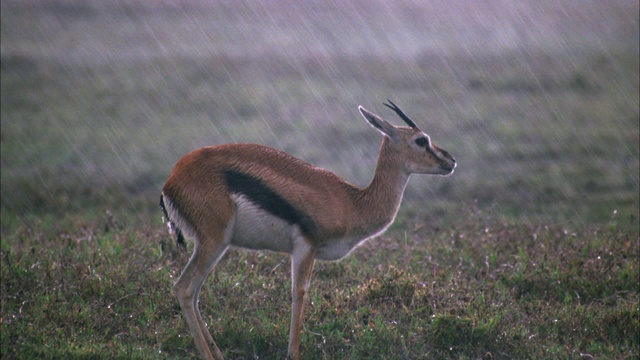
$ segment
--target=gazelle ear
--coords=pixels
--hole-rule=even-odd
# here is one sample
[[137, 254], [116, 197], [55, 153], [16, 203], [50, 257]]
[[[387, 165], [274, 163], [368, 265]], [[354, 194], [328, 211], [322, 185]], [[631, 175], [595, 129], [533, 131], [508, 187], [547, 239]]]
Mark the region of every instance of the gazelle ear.
[[371, 125], [378, 130], [392, 139], [396, 136], [397, 132], [395, 127], [384, 120], [378, 116], [370, 112], [361, 106], [357, 107], [363, 116], [369, 123]]

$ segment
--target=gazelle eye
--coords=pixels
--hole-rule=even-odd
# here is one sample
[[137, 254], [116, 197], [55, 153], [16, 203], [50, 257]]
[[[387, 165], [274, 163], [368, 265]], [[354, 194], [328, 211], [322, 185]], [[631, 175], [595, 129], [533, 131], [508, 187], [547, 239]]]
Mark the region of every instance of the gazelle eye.
[[424, 147], [428, 144], [428, 140], [424, 137], [421, 137], [416, 139], [415, 138], [415, 142], [418, 146], [423, 147]]

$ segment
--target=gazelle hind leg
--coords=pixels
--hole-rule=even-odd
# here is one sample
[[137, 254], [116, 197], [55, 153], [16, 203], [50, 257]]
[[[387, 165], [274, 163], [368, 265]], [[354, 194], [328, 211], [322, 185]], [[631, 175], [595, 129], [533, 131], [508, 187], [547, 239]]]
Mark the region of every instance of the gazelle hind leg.
[[300, 334], [302, 326], [304, 305], [314, 264], [314, 256], [315, 248], [301, 235], [294, 238], [294, 248], [291, 256], [292, 296], [290, 333], [287, 358], [291, 360], [299, 360], [299, 352]]
[[208, 330], [199, 310], [198, 303], [199, 292], [205, 280], [217, 262], [222, 256], [228, 248], [228, 244], [221, 237], [216, 241], [212, 242], [213, 246], [202, 246], [196, 242], [195, 248], [193, 254], [180, 277], [174, 286], [175, 291], [187, 322], [188, 326], [193, 337], [196, 345], [202, 357], [206, 359], [223, 359], [222, 354], [218, 348]]

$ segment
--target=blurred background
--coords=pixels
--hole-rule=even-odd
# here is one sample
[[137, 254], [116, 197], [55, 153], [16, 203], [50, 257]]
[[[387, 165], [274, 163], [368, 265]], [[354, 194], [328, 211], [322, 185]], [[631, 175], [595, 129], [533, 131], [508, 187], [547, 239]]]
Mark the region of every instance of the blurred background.
[[79, 1], [1, 0], [1, 214], [3, 235], [15, 228], [39, 219], [68, 217], [93, 218], [107, 212], [122, 214], [136, 222], [161, 224], [157, 203], [161, 187], [178, 158], [197, 147], [230, 142], [260, 143], [281, 149], [314, 165], [325, 167], [358, 186], [366, 186], [372, 178], [381, 138], [356, 111], [359, 104], [398, 125], [403, 122], [381, 103], [389, 99], [399, 105], [435, 142], [456, 157], [459, 167], [451, 177], [412, 176], [397, 222], [438, 226], [460, 220], [469, 209], [478, 209], [505, 221], [537, 225], [585, 226], [616, 221], [638, 227], [639, 175], [639, 5], [637, 0], [593, 1], [574, 0], [330, 1]]

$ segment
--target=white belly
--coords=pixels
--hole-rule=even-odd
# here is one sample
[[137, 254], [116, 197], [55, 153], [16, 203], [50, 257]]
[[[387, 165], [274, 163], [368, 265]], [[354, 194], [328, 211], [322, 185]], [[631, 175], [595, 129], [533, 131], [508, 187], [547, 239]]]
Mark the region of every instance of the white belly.
[[[292, 254], [296, 234], [301, 234], [300, 226], [288, 222], [266, 211], [240, 194], [233, 194], [232, 198], [236, 209], [234, 230], [231, 239], [231, 245], [243, 248], [257, 250], [267, 250]], [[315, 251], [314, 258], [318, 260], [338, 260], [346, 256], [355, 248], [365, 242], [369, 238], [374, 237], [381, 232], [371, 235], [356, 235], [344, 238], [332, 239], [323, 239]]]
[[269, 250], [279, 252], [291, 253], [293, 246], [292, 233], [293, 235], [295, 225], [290, 224], [286, 221], [271, 214], [250, 201], [245, 197], [241, 195], [233, 195], [233, 200], [236, 206], [236, 215], [234, 231], [231, 240], [231, 244], [238, 247], [259, 250]]

